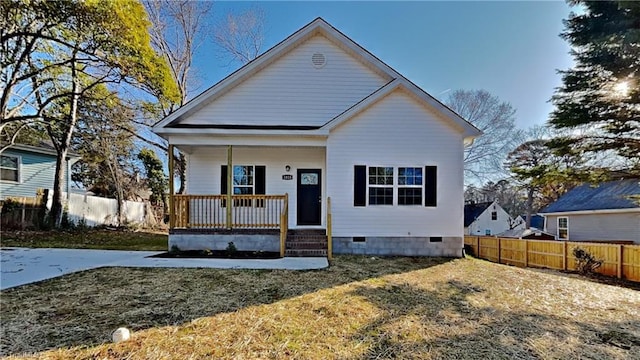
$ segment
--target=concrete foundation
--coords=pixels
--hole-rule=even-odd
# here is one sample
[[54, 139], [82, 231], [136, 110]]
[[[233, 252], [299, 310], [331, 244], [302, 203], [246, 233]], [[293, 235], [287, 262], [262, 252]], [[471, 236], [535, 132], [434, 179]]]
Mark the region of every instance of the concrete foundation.
[[184, 233], [182, 234], [170, 234], [168, 244], [169, 250], [177, 247], [180, 251], [195, 250], [224, 250], [228, 247], [229, 242], [233, 242], [238, 251], [257, 251], [280, 252], [280, 239], [279, 235], [273, 234], [192, 234]]
[[[367, 237], [362, 241], [356, 241], [351, 237], [333, 237], [333, 253], [338, 254], [388, 255], [409, 256], [430, 256], [461, 257], [463, 249], [464, 241], [462, 237], [444, 237], [436, 239], [428, 237]], [[355, 238], [361, 240], [364, 238]]]

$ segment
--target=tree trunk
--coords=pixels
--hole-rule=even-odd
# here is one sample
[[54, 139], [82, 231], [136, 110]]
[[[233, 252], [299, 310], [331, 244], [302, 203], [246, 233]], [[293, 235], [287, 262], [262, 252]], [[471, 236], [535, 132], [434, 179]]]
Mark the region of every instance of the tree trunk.
[[526, 229], [529, 229], [531, 226], [531, 219], [533, 211], [533, 197], [535, 189], [533, 187], [529, 187], [528, 189], [527, 200], [527, 212], [526, 225]]
[[63, 186], [65, 178], [65, 171], [66, 167], [65, 164], [67, 153], [67, 149], [61, 147], [57, 154], [54, 181], [54, 185], [51, 211], [49, 215], [51, 225], [58, 229], [61, 225], [63, 210], [63, 197], [62, 199]]
[[72, 53], [71, 69], [72, 89], [71, 94], [72, 94], [70, 107], [68, 117], [68, 122], [62, 139], [56, 139], [53, 131], [49, 126], [48, 131], [54, 145], [57, 143], [56, 149], [57, 153], [52, 207], [50, 215], [50, 222], [54, 227], [59, 228], [61, 224], [63, 209], [62, 199], [63, 185], [65, 178], [66, 165], [65, 163], [68, 151], [77, 120], [77, 116], [80, 87], [76, 66], [76, 52]]

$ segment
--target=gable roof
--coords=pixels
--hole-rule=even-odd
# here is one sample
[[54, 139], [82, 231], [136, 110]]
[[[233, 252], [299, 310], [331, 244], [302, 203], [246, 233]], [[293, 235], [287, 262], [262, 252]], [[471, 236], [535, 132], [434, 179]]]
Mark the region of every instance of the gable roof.
[[633, 196], [640, 197], [640, 179], [626, 179], [615, 181], [605, 182], [598, 185], [586, 184], [581, 185], [571, 190], [562, 196], [555, 202], [551, 204], [541, 211], [541, 213], [552, 213], [597, 210], [616, 210], [640, 208], [630, 197]]
[[516, 238], [525, 238], [531, 235], [536, 235], [538, 234], [543, 235], [541, 234], [547, 235], [547, 237], [555, 238], [555, 235], [544, 231], [536, 227], [532, 227], [528, 229], [511, 229], [495, 235], [499, 237]]
[[464, 209], [464, 227], [468, 227], [472, 223], [491, 205], [495, 202], [492, 201], [491, 202], [473, 203], [465, 204]]
[[[377, 73], [383, 75], [389, 82], [333, 119], [327, 119], [327, 123], [323, 127], [336, 125], [362, 110], [366, 105], [375, 102], [371, 98], [374, 94], [379, 99], [401, 86], [430, 106], [436, 109], [448, 121], [462, 129], [465, 138], [472, 138], [479, 136], [482, 132], [451, 109], [427, 93], [321, 18], [319, 17], [314, 20], [270, 49], [211, 87], [153, 126], [153, 131], [159, 134], [178, 132], [184, 133], [184, 129], [192, 127], [178, 124], [182, 120], [230, 90], [308, 39], [319, 34], [342, 46]], [[311, 127], [303, 129], [296, 128], [290, 130], [317, 130], [321, 127]], [[216, 128], [215, 125], [209, 128]], [[276, 130], [284, 130], [280, 128]]]

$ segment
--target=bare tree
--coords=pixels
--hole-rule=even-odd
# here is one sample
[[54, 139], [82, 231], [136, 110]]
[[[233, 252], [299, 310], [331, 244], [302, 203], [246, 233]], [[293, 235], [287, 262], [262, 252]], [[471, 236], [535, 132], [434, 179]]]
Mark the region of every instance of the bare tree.
[[264, 40], [264, 28], [265, 18], [263, 9], [252, 7], [242, 12], [236, 13], [229, 12], [223, 21], [214, 26], [212, 35], [214, 43], [222, 50], [221, 57], [230, 59], [230, 63], [236, 62], [241, 64], [245, 64], [257, 57], [260, 53]]
[[464, 158], [464, 173], [466, 182], [478, 181], [482, 182], [502, 177], [506, 174], [503, 165], [504, 157], [521, 141], [521, 134], [515, 125], [515, 116], [516, 110], [507, 102], [503, 102], [497, 97], [484, 90], [456, 90], [450, 94], [446, 102], [449, 107], [485, 133], [475, 140], [473, 144], [465, 149]]
[[[198, 49], [209, 34], [220, 48], [222, 57], [243, 64], [255, 58], [259, 53], [262, 47], [264, 15], [261, 9], [253, 8], [238, 14], [229, 13], [221, 23], [212, 25], [212, 3], [204, 1], [176, 0], [150, 0], [144, 2], [152, 26], [150, 32], [152, 45], [168, 62], [174, 79], [180, 90], [180, 102], [165, 102], [161, 109], [156, 109], [157, 113], [137, 122], [137, 124], [148, 130], [160, 117], [166, 117], [187, 102], [192, 91], [196, 80], [191, 76], [193, 68], [192, 63]], [[185, 192], [186, 176], [186, 159], [183, 153], [170, 154], [175, 157], [175, 170], [181, 184], [178, 193]], [[168, 152], [168, 147], [166, 141], [148, 134], [135, 133], [137, 138], [163, 151]]]
[[[194, 81], [191, 75], [193, 58], [205, 38], [207, 21], [212, 9], [212, 2], [182, 0], [178, 1], [170, 0], [152, 0], [144, 2], [149, 18], [152, 24], [150, 32], [152, 46], [167, 60], [173, 77], [180, 91], [180, 98], [178, 102], [165, 102], [157, 111], [157, 115], [148, 117], [137, 123], [148, 129], [161, 117], [165, 117], [186, 103]], [[186, 177], [186, 159], [183, 153], [170, 154], [175, 157], [176, 170], [181, 186], [178, 192], [183, 193], [185, 189]], [[163, 139], [153, 138], [136, 133], [135, 135], [141, 140], [168, 153], [167, 143]]]

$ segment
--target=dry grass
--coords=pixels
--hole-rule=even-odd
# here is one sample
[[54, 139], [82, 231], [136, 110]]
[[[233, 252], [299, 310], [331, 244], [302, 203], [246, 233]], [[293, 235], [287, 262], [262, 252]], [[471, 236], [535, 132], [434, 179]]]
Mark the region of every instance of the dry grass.
[[124, 229], [83, 229], [72, 231], [55, 230], [47, 231], [2, 231], [0, 239], [0, 245], [7, 247], [64, 248], [91, 249], [116, 250], [135, 250], [166, 251], [168, 247], [167, 243], [168, 239], [167, 233], [138, 231], [132, 231]]
[[[2, 353], [16, 358], [27, 351], [33, 358], [54, 359], [176, 359], [223, 358], [246, 359], [359, 359], [401, 358], [420, 359], [568, 359], [640, 359], [640, 291], [598, 283], [550, 271], [536, 271], [505, 266], [474, 259], [433, 259], [336, 257], [330, 269], [310, 272], [191, 269], [132, 269], [112, 268], [89, 271], [2, 292]], [[120, 325], [134, 329], [133, 340], [120, 344], [109, 344], [110, 333]]]

